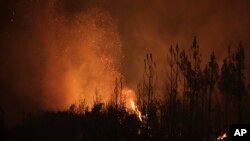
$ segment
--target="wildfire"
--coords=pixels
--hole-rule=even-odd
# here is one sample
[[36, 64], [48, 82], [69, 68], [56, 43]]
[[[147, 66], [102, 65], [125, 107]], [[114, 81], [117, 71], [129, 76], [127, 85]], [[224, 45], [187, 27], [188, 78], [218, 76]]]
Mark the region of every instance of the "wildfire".
[[138, 108], [135, 104], [133, 100], [130, 100], [130, 103], [131, 109], [137, 116], [142, 123], [142, 115]]
[[226, 138], [227, 138], [227, 134], [225, 133], [222, 134], [222, 135], [217, 138], [217, 140], [222, 140]]
[[135, 102], [135, 93], [132, 89], [126, 88], [125, 87], [122, 91], [123, 95], [125, 95], [126, 102], [126, 106], [127, 110], [137, 115], [138, 119], [142, 122], [142, 115], [138, 107]]
[[133, 100], [130, 100], [130, 105], [132, 110], [135, 111], [136, 109], [136, 108], [135, 104]]

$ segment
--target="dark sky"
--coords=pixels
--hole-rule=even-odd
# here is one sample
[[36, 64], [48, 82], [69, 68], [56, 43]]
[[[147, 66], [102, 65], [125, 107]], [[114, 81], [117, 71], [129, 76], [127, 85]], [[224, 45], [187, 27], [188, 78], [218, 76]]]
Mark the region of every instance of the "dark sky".
[[240, 41], [242, 41], [246, 51], [246, 72], [250, 75], [250, 65], [248, 56], [250, 43], [250, 0], [210, 0], [206, 1], [196, 0], [119, 0], [24, 0], [2, 0], [0, 4], [0, 61], [1, 65], [0, 76], [0, 105], [5, 112], [9, 120], [13, 120], [17, 116], [23, 113], [47, 110], [63, 110], [73, 103], [77, 103], [80, 98], [86, 98], [88, 104], [92, 104], [95, 88], [99, 91], [104, 101], [106, 101], [113, 89], [113, 82], [116, 77], [123, 76], [123, 80], [127, 87], [136, 91], [136, 85], [141, 77], [143, 69], [143, 59], [146, 53], [152, 52], [159, 67], [160, 74], [166, 67], [167, 51], [171, 44], [178, 43], [181, 48], [187, 48], [191, 45], [193, 37], [197, 36], [203, 57], [205, 63], [210, 53], [214, 50], [220, 63], [227, 53], [227, 46], [237, 47]]

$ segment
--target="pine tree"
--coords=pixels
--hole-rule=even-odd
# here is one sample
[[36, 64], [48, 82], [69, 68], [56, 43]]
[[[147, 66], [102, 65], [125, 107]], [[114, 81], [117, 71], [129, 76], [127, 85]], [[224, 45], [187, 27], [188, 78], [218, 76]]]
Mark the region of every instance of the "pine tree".
[[214, 52], [213, 51], [210, 57], [210, 61], [206, 64], [204, 72], [205, 78], [205, 83], [202, 83], [206, 86], [208, 86], [208, 105], [206, 109], [207, 109], [208, 113], [207, 124], [208, 124], [207, 129], [208, 137], [210, 137], [211, 133], [211, 125], [212, 121], [211, 120], [212, 104], [212, 95], [217, 81], [219, 76], [219, 67], [217, 63], [216, 57]]
[[235, 94], [236, 98], [237, 110], [238, 114], [237, 112], [238, 117], [237, 117], [238, 122], [241, 122], [242, 114], [242, 98], [246, 93], [245, 78], [243, 71], [244, 71], [245, 65], [244, 66], [245, 54], [243, 45], [240, 41], [240, 43], [237, 49], [235, 54], [234, 55], [233, 60], [235, 61], [236, 77], [236, 89]]

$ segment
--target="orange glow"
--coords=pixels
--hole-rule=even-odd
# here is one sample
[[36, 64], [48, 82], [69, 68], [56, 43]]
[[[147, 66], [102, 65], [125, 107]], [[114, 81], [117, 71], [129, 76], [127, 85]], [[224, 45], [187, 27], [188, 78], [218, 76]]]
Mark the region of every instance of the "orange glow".
[[136, 110], [136, 108], [135, 104], [133, 100], [130, 100], [131, 109], [134, 111]]
[[135, 92], [131, 89], [127, 87], [126, 87], [122, 89], [122, 95], [125, 101], [127, 109], [128, 109], [132, 110], [131, 103], [130, 101], [133, 100], [133, 102], [136, 98]]
[[[78, 104], [79, 99], [85, 99], [88, 106], [92, 107], [95, 94], [95, 90], [97, 90], [102, 102], [107, 103], [113, 91], [113, 87], [115, 79], [121, 77], [120, 69], [121, 51], [122, 46], [120, 42], [115, 23], [109, 13], [103, 10], [96, 9], [92, 9], [88, 12], [78, 14], [71, 24], [67, 24], [59, 19], [51, 25], [52, 30], [48, 36], [47, 32], [40, 34], [45, 37], [47, 47], [45, 52], [49, 55], [47, 65], [44, 69], [45, 79], [43, 87], [45, 95], [45, 109], [51, 109], [56, 110], [67, 109], [72, 104]], [[106, 25], [99, 25], [100, 22], [104, 22]]]
[[217, 137], [217, 140], [222, 140], [226, 138], [227, 138], [227, 134], [225, 133], [224, 132], [221, 136]]
[[140, 121], [142, 122], [142, 115], [138, 108], [135, 104], [133, 100], [130, 100], [130, 106], [132, 107], [130, 107], [132, 111], [136, 114]]
[[137, 115], [138, 119], [142, 122], [142, 115], [135, 102], [136, 98], [135, 92], [131, 89], [126, 87], [122, 90], [122, 93], [125, 99], [126, 105], [126, 109], [130, 112]]

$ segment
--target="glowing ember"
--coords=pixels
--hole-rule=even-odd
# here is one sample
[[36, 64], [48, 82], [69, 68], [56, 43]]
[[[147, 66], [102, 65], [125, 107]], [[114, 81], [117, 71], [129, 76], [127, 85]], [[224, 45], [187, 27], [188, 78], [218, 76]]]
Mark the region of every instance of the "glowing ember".
[[225, 133], [222, 134], [222, 135], [217, 138], [217, 140], [222, 140], [226, 138], [227, 138], [227, 134]]

